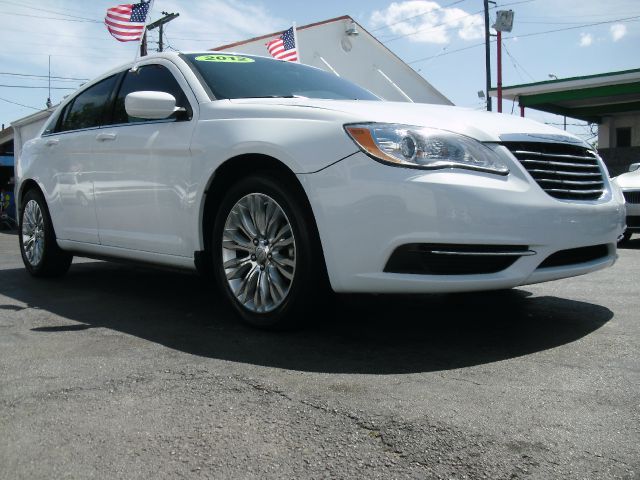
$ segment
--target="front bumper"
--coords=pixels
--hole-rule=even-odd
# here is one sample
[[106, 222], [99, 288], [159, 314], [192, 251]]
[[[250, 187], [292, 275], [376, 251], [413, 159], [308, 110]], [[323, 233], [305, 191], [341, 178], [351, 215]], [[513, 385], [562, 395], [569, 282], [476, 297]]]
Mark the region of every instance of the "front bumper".
[[640, 203], [632, 203], [626, 202], [626, 214], [627, 216], [626, 221], [627, 227], [627, 231], [635, 233], [640, 233]]
[[[515, 167], [507, 177], [454, 169], [427, 171], [392, 167], [375, 162], [363, 154], [358, 153], [317, 173], [298, 175], [311, 203], [316, 220], [332, 287], [337, 292], [402, 293], [446, 292], [500, 289], [583, 274], [612, 265], [616, 257], [615, 243], [624, 226], [625, 212], [623, 201], [612, 195], [610, 187], [601, 200], [580, 202], [558, 200], [549, 196], [520, 168]], [[413, 243], [480, 245], [523, 245], [534, 251], [536, 255], [521, 257], [505, 270], [489, 274], [455, 275], [421, 275], [383, 272], [393, 251], [399, 246]], [[552, 254], [560, 250], [607, 244], [608, 256], [581, 264], [538, 269], [539, 265]]]

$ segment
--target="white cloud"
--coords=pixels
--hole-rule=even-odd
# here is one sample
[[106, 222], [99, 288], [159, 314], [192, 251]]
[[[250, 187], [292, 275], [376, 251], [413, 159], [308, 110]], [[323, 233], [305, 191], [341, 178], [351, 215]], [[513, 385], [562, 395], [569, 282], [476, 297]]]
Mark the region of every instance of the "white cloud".
[[610, 30], [611, 35], [614, 42], [616, 42], [625, 36], [627, 32], [627, 28], [625, 24], [617, 23], [619, 24], [615, 24], [611, 25]]
[[183, 50], [198, 49], [210, 49], [215, 47], [284, 29], [290, 27], [293, 20], [288, 20], [276, 17], [258, 2], [249, 2], [245, 0], [208, 0], [204, 2], [186, 2], [178, 0], [156, 0], [154, 10], [158, 16], [160, 11], [180, 12], [180, 17], [167, 25], [167, 35], [170, 40], [175, 36], [175, 47]]
[[478, 14], [472, 15], [460, 8], [442, 8], [437, 2], [425, 0], [410, 0], [402, 2], [394, 2], [383, 10], [374, 11], [371, 17], [371, 21], [374, 26], [389, 26], [388, 31], [397, 36], [406, 35], [409, 41], [426, 43], [445, 44], [450, 42], [451, 33], [455, 32], [462, 40], [472, 40], [482, 38], [484, 34], [484, 18]]
[[581, 33], [580, 36], [580, 40], [579, 45], [582, 47], [587, 47], [592, 45], [594, 40], [593, 35], [589, 33]]

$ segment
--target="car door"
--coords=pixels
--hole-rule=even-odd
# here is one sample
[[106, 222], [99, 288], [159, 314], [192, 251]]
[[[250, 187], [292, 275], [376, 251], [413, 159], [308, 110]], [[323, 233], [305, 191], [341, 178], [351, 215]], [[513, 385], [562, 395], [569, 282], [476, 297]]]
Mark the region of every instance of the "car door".
[[[193, 245], [185, 239], [188, 230], [186, 210], [187, 206], [188, 176], [190, 169], [190, 143], [194, 128], [193, 107], [197, 103], [180, 71], [171, 62], [158, 60], [159, 63], [147, 64], [125, 73], [114, 103], [110, 123], [101, 129], [103, 140], [97, 144], [95, 159], [95, 183], [96, 208], [101, 242], [104, 245], [142, 251], [190, 257], [193, 253]], [[124, 104], [127, 94], [137, 91], [160, 91], [172, 94], [176, 99], [176, 105], [185, 109], [164, 120], [148, 121], [127, 116]]]
[[94, 167], [93, 155], [96, 141], [105, 110], [110, 101], [116, 82], [117, 74], [101, 81], [81, 92], [67, 104], [43, 134], [42, 138], [48, 173], [47, 178], [42, 179], [48, 192], [48, 203], [56, 231], [58, 239], [98, 244], [99, 240], [92, 174]]

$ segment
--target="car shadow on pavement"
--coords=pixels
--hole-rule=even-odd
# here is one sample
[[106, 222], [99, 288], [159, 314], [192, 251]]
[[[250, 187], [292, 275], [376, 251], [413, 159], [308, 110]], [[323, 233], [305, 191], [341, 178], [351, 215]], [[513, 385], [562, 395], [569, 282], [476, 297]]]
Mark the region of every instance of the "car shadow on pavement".
[[[44, 335], [75, 335], [77, 331], [96, 328], [112, 329], [194, 355], [300, 371], [385, 374], [436, 371], [483, 364], [529, 354], [573, 342], [598, 329], [613, 317], [613, 313], [604, 306], [550, 296], [536, 297], [521, 289], [493, 293], [416, 296], [362, 296], [340, 297], [312, 320], [310, 326], [299, 331], [265, 332], [241, 325], [212, 284], [193, 274], [136, 267], [111, 263], [93, 262], [74, 264], [66, 277], [54, 280], [33, 279], [22, 269], [0, 270], [0, 293], [6, 297], [3, 303], [14, 299], [19, 307], [40, 309], [64, 318], [48, 317], [51, 324], [32, 329]], [[16, 309], [9, 305], [3, 305], [6, 310]], [[70, 325], [67, 320], [79, 323]]]

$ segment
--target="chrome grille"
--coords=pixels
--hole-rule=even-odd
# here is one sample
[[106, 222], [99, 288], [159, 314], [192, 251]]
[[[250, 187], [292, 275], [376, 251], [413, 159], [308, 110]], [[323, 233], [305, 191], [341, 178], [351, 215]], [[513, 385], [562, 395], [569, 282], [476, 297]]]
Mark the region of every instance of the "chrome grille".
[[640, 191], [623, 191], [624, 196], [627, 203], [638, 204], [640, 204]]
[[504, 144], [526, 169], [546, 193], [555, 198], [577, 200], [594, 200], [600, 198], [604, 191], [604, 179], [595, 152], [579, 146], [563, 144], [530, 142], [505, 142]]

